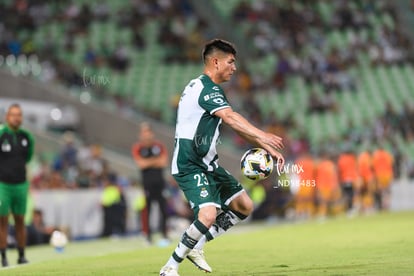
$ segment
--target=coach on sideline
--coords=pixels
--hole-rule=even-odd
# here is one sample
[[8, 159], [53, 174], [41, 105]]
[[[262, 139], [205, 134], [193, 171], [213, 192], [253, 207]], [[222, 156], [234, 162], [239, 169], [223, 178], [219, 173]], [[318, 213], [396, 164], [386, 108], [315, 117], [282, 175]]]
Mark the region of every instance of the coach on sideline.
[[4, 267], [8, 266], [6, 254], [9, 211], [13, 214], [15, 225], [18, 254], [17, 264], [24, 264], [28, 262], [25, 257], [26, 233], [24, 218], [26, 211], [27, 199], [29, 187], [29, 183], [26, 177], [26, 164], [31, 160], [34, 149], [34, 140], [32, 135], [26, 130], [20, 128], [23, 117], [21, 107], [17, 104], [13, 104], [7, 109], [6, 118], [6, 124], [0, 126], [0, 249], [2, 265]]

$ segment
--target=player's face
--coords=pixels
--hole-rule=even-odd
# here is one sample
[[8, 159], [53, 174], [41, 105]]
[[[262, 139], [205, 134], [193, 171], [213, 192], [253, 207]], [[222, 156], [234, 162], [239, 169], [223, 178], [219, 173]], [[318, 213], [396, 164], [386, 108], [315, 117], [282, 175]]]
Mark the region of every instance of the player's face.
[[237, 69], [236, 66], [235, 62], [235, 58], [233, 54], [225, 54], [227, 55], [223, 55], [218, 58], [217, 59], [217, 69], [218, 69], [217, 74], [222, 83], [230, 80], [232, 75], [234, 74]]
[[8, 125], [11, 129], [15, 130], [19, 129], [20, 125], [21, 125], [23, 116], [22, 115], [22, 110], [18, 107], [11, 107], [8, 111], [6, 117], [6, 121]]

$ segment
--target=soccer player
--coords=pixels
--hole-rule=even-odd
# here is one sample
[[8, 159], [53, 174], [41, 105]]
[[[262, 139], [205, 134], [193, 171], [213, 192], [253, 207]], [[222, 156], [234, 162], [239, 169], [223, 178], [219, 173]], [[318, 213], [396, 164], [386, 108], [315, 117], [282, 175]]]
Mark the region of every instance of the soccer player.
[[381, 210], [385, 210], [389, 209], [390, 201], [390, 186], [394, 177], [393, 164], [394, 166], [394, 159], [391, 153], [387, 151], [384, 147], [380, 145], [373, 153], [372, 161], [376, 186], [375, 196], [377, 205]]
[[295, 209], [297, 218], [302, 219], [306, 219], [311, 217], [314, 212], [315, 206], [315, 193], [316, 189], [310, 182], [315, 181], [315, 161], [309, 153], [305, 153], [296, 160], [296, 164], [300, 166], [303, 170], [298, 174], [300, 181], [299, 188], [295, 198]]
[[373, 211], [373, 205], [375, 186], [374, 175], [372, 165], [372, 155], [369, 149], [361, 152], [358, 156], [358, 173], [360, 177], [361, 181], [361, 206], [363, 211], [368, 213]]
[[204, 47], [202, 54], [204, 65], [203, 74], [189, 82], [183, 92], [178, 106], [176, 127], [175, 142], [172, 164], [172, 174], [183, 191], [193, 210], [195, 219], [183, 234], [181, 240], [166, 264], [160, 271], [160, 275], [178, 275], [178, 266], [186, 257], [200, 269], [210, 273], [212, 270], [205, 260], [202, 248], [205, 242], [213, 239], [244, 219], [252, 212], [253, 204], [251, 199], [241, 185], [231, 174], [218, 164], [218, 158], [216, 146], [220, 132], [220, 124], [224, 122], [250, 143], [265, 149], [276, 159], [279, 165], [283, 165], [284, 161], [282, 154], [277, 151], [283, 147], [282, 139], [276, 135], [262, 131], [251, 124], [237, 112], [233, 111], [220, 84], [229, 80], [236, 70], [236, 50], [232, 44], [223, 40], [215, 39], [208, 42]]
[[358, 171], [357, 158], [356, 154], [349, 148], [348, 148], [339, 155], [337, 163], [338, 169], [339, 179], [341, 188], [345, 201], [346, 205], [346, 209], [350, 215], [358, 212], [360, 207], [359, 204], [359, 194], [359, 190]]
[[338, 202], [340, 198], [340, 189], [338, 181], [338, 177], [337, 168], [329, 153], [325, 150], [322, 151], [321, 157], [316, 167], [315, 173], [316, 187], [317, 198], [318, 206], [317, 215], [319, 219], [324, 220], [327, 216], [329, 211], [335, 213], [338, 206]]
[[8, 266], [6, 254], [9, 211], [13, 214], [15, 225], [18, 254], [18, 264], [23, 264], [28, 262], [25, 257], [26, 231], [24, 220], [26, 209], [28, 195], [29, 183], [26, 178], [26, 164], [31, 160], [34, 149], [34, 140], [31, 134], [26, 130], [20, 128], [22, 121], [22, 112], [21, 107], [17, 104], [13, 104], [8, 109], [6, 115], [6, 125], [0, 125], [0, 249], [2, 265], [4, 267]]

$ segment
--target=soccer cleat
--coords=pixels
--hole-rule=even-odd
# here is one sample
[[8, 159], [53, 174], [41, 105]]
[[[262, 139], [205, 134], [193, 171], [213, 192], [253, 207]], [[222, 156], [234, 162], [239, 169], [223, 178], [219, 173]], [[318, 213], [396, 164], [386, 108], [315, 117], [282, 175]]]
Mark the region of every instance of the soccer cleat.
[[170, 266], [164, 266], [160, 271], [160, 276], [179, 276], [178, 271], [174, 268]]
[[5, 258], [3, 259], [2, 260], [2, 267], [7, 267], [8, 266], [8, 262], [6, 258]]
[[24, 257], [19, 257], [17, 261], [18, 264], [27, 264], [28, 262], [28, 260]]
[[200, 249], [192, 249], [187, 256], [187, 260], [188, 259], [197, 267], [201, 270], [206, 271], [204, 272], [211, 273], [212, 271], [212, 269], [208, 264], [205, 259], [204, 255], [204, 251]]

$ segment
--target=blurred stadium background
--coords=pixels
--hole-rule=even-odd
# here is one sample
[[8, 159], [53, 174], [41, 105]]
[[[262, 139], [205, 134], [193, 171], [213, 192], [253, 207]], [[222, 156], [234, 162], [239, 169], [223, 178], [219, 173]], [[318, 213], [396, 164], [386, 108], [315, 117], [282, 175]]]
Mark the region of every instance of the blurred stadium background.
[[[217, 36], [234, 42], [238, 49], [238, 73], [231, 82], [224, 85], [234, 109], [240, 112], [256, 125], [283, 136], [286, 147], [284, 154], [291, 164], [308, 151], [316, 162], [327, 152], [334, 163], [344, 151], [359, 152], [383, 148], [392, 154], [394, 161], [390, 208], [394, 210], [413, 209], [414, 183], [414, 50], [413, 46], [414, 6], [413, 1], [329, 0], [264, 1], [242, 0], [221, 1], [173, 0], [88, 1], [84, 0], [0, 0], [0, 105], [2, 112], [10, 101], [21, 102], [25, 115], [25, 126], [37, 136], [36, 157], [30, 166], [32, 207], [43, 211], [45, 224], [67, 229], [73, 239], [100, 236], [102, 226], [101, 196], [104, 190], [106, 175], [116, 174], [116, 183], [125, 193], [128, 206], [127, 231], [134, 234], [140, 230], [137, 210], [134, 206], [141, 193], [139, 174], [130, 154], [131, 145], [136, 141], [139, 122], [146, 121], [152, 122], [158, 138], [172, 151], [175, 111], [180, 94], [187, 81], [201, 73], [201, 48], [205, 41]], [[295, 190], [275, 189], [274, 179], [258, 184], [246, 183], [258, 207], [267, 203], [262, 219], [294, 219]], [[249, 146], [226, 128], [220, 144], [220, 160], [233, 173], [239, 177], [239, 159]], [[177, 214], [176, 206], [182, 199], [167, 170], [171, 215]], [[170, 226], [174, 229], [177, 220], [171, 219]]]

